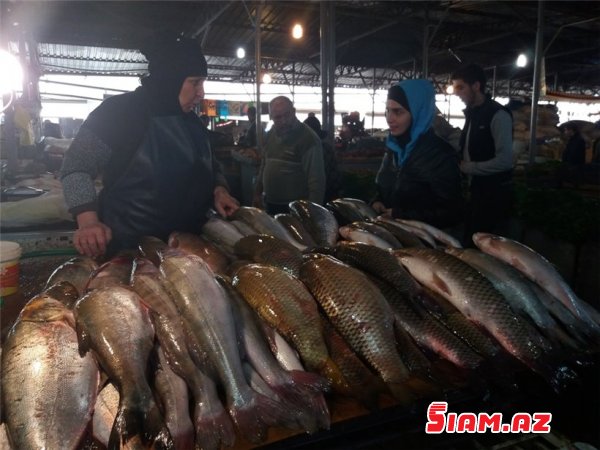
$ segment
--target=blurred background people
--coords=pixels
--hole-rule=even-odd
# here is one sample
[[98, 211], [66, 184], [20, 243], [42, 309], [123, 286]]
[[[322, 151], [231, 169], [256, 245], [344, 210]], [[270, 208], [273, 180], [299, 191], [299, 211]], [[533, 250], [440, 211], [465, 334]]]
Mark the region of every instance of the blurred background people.
[[288, 206], [289, 202], [296, 200], [305, 199], [318, 204], [323, 204], [325, 194], [326, 180], [321, 140], [311, 128], [298, 120], [293, 102], [283, 95], [272, 99], [269, 105], [269, 112], [273, 125], [265, 138], [260, 167], [255, 188], [254, 201], [254, 206], [263, 206], [269, 214], [285, 213], [289, 211]]
[[460, 143], [462, 158], [460, 169], [468, 177], [469, 193], [463, 240], [465, 246], [474, 246], [472, 235], [476, 232], [490, 232], [503, 233], [509, 219], [513, 200], [513, 169], [512, 114], [508, 109], [492, 99], [490, 95], [485, 93], [486, 76], [484, 70], [476, 64], [466, 64], [453, 72], [451, 76], [454, 92], [466, 106], [464, 112], [466, 120], [461, 134]]

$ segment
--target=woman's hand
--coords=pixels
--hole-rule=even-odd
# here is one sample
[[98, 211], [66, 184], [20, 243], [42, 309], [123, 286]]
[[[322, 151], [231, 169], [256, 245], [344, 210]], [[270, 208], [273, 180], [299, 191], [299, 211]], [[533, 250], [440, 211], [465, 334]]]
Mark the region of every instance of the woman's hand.
[[75, 233], [73, 240], [76, 249], [80, 253], [93, 258], [102, 255], [106, 252], [106, 248], [112, 237], [112, 233], [111, 229], [100, 221], [95, 211], [86, 211], [77, 216], [78, 229]]
[[240, 206], [238, 201], [233, 197], [229, 193], [225, 188], [221, 186], [217, 186], [214, 190], [214, 204], [215, 208], [219, 214], [223, 217], [228, 217], [234, 213]]

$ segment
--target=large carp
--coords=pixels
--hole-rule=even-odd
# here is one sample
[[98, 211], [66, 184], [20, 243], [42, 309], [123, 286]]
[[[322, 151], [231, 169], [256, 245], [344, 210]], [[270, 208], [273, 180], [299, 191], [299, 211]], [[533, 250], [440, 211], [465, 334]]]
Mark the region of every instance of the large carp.
[[221, 274], [225, 273], [227, 268], [231, 261], [226, 254], [208, 240], [196, 234], [176, 231], [171, 233], [168, 240], [168, 245], [173, 248], [178, 248], [184, 251], [198, 256], [205, 260], [213, 272]]
[[2, 411], [13, 448], [22, 450], [55, 449], [76, 449], [92, 416], [99, 383], [99, 372], [97, 364], [92, 355], [80, 356], [72, 312], [63, 303], [43, 293], [28, 302], [8, 336], [2, 352], [1, 383], [3, 400]]
[[120, 405], [109, 439], [109, 450], [116, 449], [135, 436], [141, 436], [143, 442], [154, 442], [157, 448], [171, 448], [173, 444], [169, 433], [146, 378], [149, 357], [154, 345], [154, 331], [147, 311], [142, 304], [142, 299], [130, 288], [123, 286], [112, 286], [93, 290], [80, 299], [75, 306], [76, 327], [82, 354], [92, 351], [101, 366], [118, 389], [120, 394]]
[[246, 301], [259, 315], [263, 320], [273, 327], [295, 347], [307, 369], [318, 372], [329, 379], [337, 390], [343, 392], [347, 392], [348, 386], [342, 374], [331, 358], [325, 343], [323, 333], [323, 326], [316, 301], [304, 285], [297, 279], [281, 269], [276, 267], [257, 264], [250, 264], [239, 269], [232, 281], [234, 286]]
[[444, 297], [466, 316], [483, 327], [513, 356], [543, 376], [556, 387], [561, 374], [550, 367], [544, 359], [544, 352], [538, 343], [542, 337], [534, 328], [514, 313], [500, 292], [483, 275], [461, 260], [443, 251], [432, 249], [404, 249], [393, 251], [400, 261], [418, 281]]
[[407, 390], [408, 382], [421, 389], [417, 380], [411, 380], [411, 375], [402, 360], [395, 347], [394, 328], [394, 315], [388, 303], [376, 286], [360, 271], [341, 262], [330, 256], [315, 254], [304, 262], [300, 270], [300, 279], [305, 284], [324, 310], [330, 321], [354, 351], [376, 371], [386, 383], [392, 393], [403, 402], [411, 402], [411, 396]]

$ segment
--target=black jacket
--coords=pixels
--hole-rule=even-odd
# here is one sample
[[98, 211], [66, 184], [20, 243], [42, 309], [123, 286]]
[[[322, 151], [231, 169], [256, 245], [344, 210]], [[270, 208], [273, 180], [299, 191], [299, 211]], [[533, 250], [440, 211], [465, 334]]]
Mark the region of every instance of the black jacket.
[[382, 201], [386, 207], [392, 207], [392, 217], [422, 221], [439, 228], [451, 227], [461, 221], [463, 212], [463, 201], [458, 158], [454, 149], [434, 133], [431, 128], [420, 137], [411, 153], [401, 167], [397, 167], [397, 157], [395, 152], [387, 150], [376, 178], [378, 193], [376, 200]]

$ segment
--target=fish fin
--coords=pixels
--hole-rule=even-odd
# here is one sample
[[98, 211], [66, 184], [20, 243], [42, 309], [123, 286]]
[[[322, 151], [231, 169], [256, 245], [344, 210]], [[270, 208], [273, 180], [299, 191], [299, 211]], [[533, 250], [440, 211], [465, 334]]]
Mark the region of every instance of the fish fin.
[[174, 445], [170, 434], [165, 424], [158, 407], [152, 400], [145, 411], [139, 409], [126, 406], [126, 402], [121, 403], [115, 419], [108, 443], [107, 450], [118, 450], [134, 436], [140, 437], [144, 443], [154, 443], [153, 448], [160, 450], [174, 449]]
[[328, 380], [330, 380], [333, 386], [334, 390], [338, 391], [341, 393], [346, 394], [350, 392], [350, 387], [345, 377], [337, 365], [332, 359], [328, 357], [323, 362], [319, 367], [318, 370], [322, 375], [326, 376]]
[[194, 411], [195, 417], [196, 443], [196, 447], [205, 450], [217, 450], [222, 447], [232, 447], [235, 441], [235, 431], [230, 417], [222, 407], [218, 410], [211, 413], [207, 413], [202, 406], [202, 402], [199, 402], [196, 406]]
[[297, 418], [293, 411], [288, 410], [282, 403], [273, 400], [252, 390], [252, 396], [241, 405], [234, 405], [229, 407], [229, 412], [241, 435], [254, 444], [258, 444], [265, 441], [268, 427], [273, 426], [284, 426], [290, 428], [295, 428], [297, 424]]

